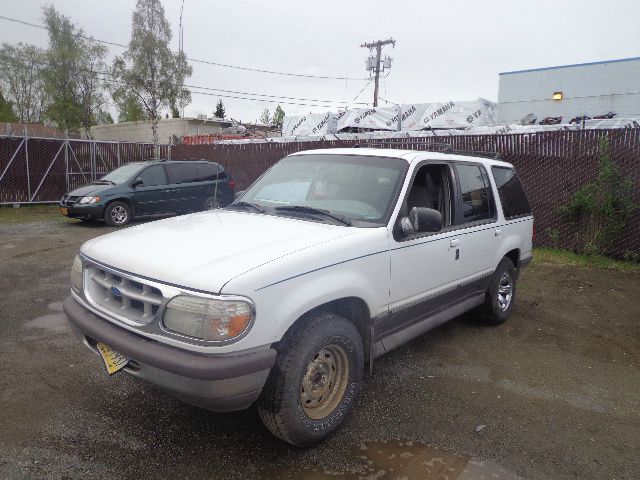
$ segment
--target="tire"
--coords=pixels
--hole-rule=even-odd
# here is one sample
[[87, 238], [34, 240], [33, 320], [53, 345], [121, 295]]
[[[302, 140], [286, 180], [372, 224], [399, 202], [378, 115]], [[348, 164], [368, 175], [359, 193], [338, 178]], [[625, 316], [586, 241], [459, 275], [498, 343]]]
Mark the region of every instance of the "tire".
[[498, 325], [504, 323], [512, 313], [514, 307], [516, 292], [517, 273], [514, 265], [511, 259], [505, 257], [500, 261], [493, 276], [485, 298], [485, 302], [483, 307], [487, 323], [494, 325]]
[[295, 446], [306, 447], [319, 443], [336, 431], [346, 419], [352, 408], [361, 387], [364, 363], [364, 354], [362, 340], [355, 326], [345, 318], [334, 313], [321, 312], [311, 315], [286, 335], [277, 348], [279, 353], [258, 402], [258, 410], [260, 418], [269, 431], [279, 438]]
[[108, 204], [104, 213], [104, 219], [108, 225], [116, 227], [121, 227], [130, 223], [132, 216], [132, 212], [130, 207], [127, 203], [120, 201], [115, 201]]
[[214, 210], [220, 208], [220, 204], [218, 199], [214, 197], [209, 197], [205, 200], [204, 205], [204, 210]]

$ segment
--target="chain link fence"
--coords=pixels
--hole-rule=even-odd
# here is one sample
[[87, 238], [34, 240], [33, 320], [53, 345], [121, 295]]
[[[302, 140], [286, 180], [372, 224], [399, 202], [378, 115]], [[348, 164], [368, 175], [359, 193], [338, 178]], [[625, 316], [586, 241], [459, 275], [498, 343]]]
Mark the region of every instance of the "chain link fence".
[[[123, 164], [154, 158], [154, 145], [147, 143], [110, 142], [87, 140], [31, 137], [30, 136], [0, 136], [0, 204], [57, 202], [67, 192], [99, 178]], [[160, 145], [160, 158], [171, 158], [171, 145]]]

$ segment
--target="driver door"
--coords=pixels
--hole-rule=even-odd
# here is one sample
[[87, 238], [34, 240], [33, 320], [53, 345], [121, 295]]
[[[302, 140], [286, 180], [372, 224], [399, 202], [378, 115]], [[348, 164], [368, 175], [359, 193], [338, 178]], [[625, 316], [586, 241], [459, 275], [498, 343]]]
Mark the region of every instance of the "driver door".
[[143, 170], [136, 178], [142, 179], [143, 183], [134, 187], [134, 206], [136, 215], [151, 215], [167, 213], [167, 199], [165, 191], [167, 187], [167, 179], [164, 166], [160, 165], [152, 165]]
[[457, 240], [453, 231], [454, 208], [455, 204], [454, 171], [449, 164], [426, 162], [416, 166], [404, 199], [394, 225], [414, 207], [423, 207], [437, 209], [443, 216], [443, 229], [436, 233], [419, 233], [404, 237], [395, 227], [390, 236], [391, 263], [390, 314], [381, 334], [386, 335], [407, 327], [446, 307], [452, 300], [455, 293], [456, 272]]

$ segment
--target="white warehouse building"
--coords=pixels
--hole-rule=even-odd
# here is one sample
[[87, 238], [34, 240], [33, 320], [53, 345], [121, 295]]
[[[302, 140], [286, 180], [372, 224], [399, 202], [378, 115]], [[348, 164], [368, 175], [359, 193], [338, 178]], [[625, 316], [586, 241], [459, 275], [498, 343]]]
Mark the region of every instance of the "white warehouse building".
[[499, 73], [499, 88], [497, 114], [497, 122], [502, 125], [518, 123], [521, 119], [530, 113], [534, 114], [539, 121], [546, 117], [562, 117], [562, 123], [568, 123], [572, 118], [585, 115], [591, 117], [612, 112], [617, 114], [616, 118], [640, 117], [640, 57], [623, 59]]

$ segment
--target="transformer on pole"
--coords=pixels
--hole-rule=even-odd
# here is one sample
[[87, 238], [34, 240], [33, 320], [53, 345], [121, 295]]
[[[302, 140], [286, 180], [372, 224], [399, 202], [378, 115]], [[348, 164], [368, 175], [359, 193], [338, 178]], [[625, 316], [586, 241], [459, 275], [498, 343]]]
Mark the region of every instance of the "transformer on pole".
[[[366, 59], [365, 64], [366, 70], [375, 74], [374, 101], [372, 106], [377, 107], [378, 105], [379, 80], [380, 72], [391, 68], [392, 58], [387, 55], [382, 59], [382, 48], [386, 45], [391, 44], [394, 48], [396, 41], [391, 38], [386, 40], [381, 40], [369, 43], [362, 44], [361, 47], [365, 48], [369, 48], [372, 54]], [[372, 53], [375, 48], [375, 54]]]

